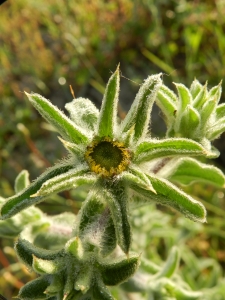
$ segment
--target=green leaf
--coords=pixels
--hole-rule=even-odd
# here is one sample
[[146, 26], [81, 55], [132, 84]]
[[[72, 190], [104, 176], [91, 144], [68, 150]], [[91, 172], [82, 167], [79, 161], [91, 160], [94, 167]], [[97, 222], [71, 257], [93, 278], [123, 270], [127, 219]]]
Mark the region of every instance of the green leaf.
[[154, 262], [150, 261], [147, 259], [143, 257], [141, 259], [141, 269], [142, 269], [146, 272], [150, 274], [154, 274], [160, 271], [161, 268], [156, 264]]
[[223, 104], [218, 105], [216, 109], [216, 119], [218, 122], [221, 118], [225, 117], [225, 103], [221, 103]]
[[169, 257], [168, 257], [166, 262], [159, 272], [154, 276], [154, 279], [159, 278], [167, 277], [168, 278], [172, 277], [174, 273], [175, 273], [179, 266], [180, 258], [179, 251], [177, 247], [175, 245], [170, 252], [170, 253]]
[[115, 126], [117, 122], [117, 106], [119, 94], [119, 79], [120, 81], [119, 64], [116, 70], [110, 78], [107, 85], [104, 96], [101, 108], [98, 122], [97, 135], [100, 137], [113, 137], [115, 132]]
[[201, 112], [200, 110], [201, 120], [201, 128], [204, 129], [206, 125], [209, 121], [210, 116], [213, 114], [216, 108], [216, 101], [213, 99], [209, 100], [203, 105]]
[[35, 194], [41, 187], [43, 183], [49, 179], [67, 172], [68, 171], [74, 167], [72, 161], [66, 161], [64, 160], [54, 166], [47, 169], [44, 173], [28, 186], [28, 187], [17, 194], [11, 197], [6, 199], [6, 201], [1, 208], [1, 219], [6, 219], [13, 216], [22, 210], [28, 207], [44, 200], [44, 197], [31, 197], [31, 195]]
[[50, 282], [50, 278], [47, 274], [47, 276], [42, 276], [29, 282], [22, 287], [19, 292], [18, 297], [19, 299], [24, 300], [33, 300], [37, 299], [38, 300], [43, 299], [47, 299], [47, 295], [44, 293], [47, 287], [49, 286]]
[[93, 285], [92, 291], [93, 299], [91, 300], [115, 300], [115, 298], [113, 298], [110, 292], [103, 282], [99, 279], [97, 281], [96, 279]]
[[222, 86], [221, 88], [222, 82], [222, 80], [218, 85], [214, 87], [209, 91], [209, 96], [208, 94], [209, 99], [213, 98], [211, 99], [214, 100], [217, 104], [219, 103], [222, 91]]
[[0, 221], [0, 236], [10, 238], [14, 238], [18, 236], [21, 231], [25, 228], [27, 224], [35, 222], [43, 218], [43, 214], [42, 211], [35, 207], [31, 207], [21, 212], [15, 216], [11, 218], [6, 220]]
[[[61, 275], [60, 277], [61, 273], [60, 275], [54, 275], [49, 286], [47, 287], [45, 291], [46, 295], [52, 296], [56, 295], [62, 291], [63, 289], [64, 284], [63, 279], [63, 278]], [[52, 299], [53, 300], [57, 300], [57, 298], [50, 298], [50, 300]]]
[[194, 99], [193, 104], [194, 108], [198, 109], [197, 110], [201, 109], [201, 108], [206, 101], [208, 97], [207, 84], [206, 82], [205, 86], [203, 86], [201, 87], [199, 92], [197, 96]]
[[177, 161], [172, 161], [166, 166], [166, 170], [161, 172], [160, 176], [166, 177], [170, 180], [178, 182], [187, 185], [192, 183], [196, 181], [201, 181], [209, 183], [217, 186], [224, 187], [225, 183], [225, 177], [221, 170], [213, 166], [198, 162], [197, 160], [189, 158], [182, 158]]
[[160, 88], [159, 92], [161, 92], [168, 97], [169, 97], [169, 99], [173, 101], [173, 102], [177, 104], [178, 100], [177, 96], [176, 95], [173, 91], [163, 84]]
[[79, 158], [80, 161], [83, 161], [84, 159], [84, 153], [85, 149], [80, 144], [79, 146], [76, 144], [66, 141], [59, 137], [58, 137], [60, 141], [61, 141], [63, 145], [68, 151], [74, 155]]
[[183, 84], [175, 83], [174, 83], [177, 89], [179, 97], [178, 108], [179, 115], [181, 115], [183, 113], [187, 106], [188, 105], [192, 103], [192, 96], [190, 92], [187, 87], [186, 88]]
[[153, 193], [147, 190], [137, 186], [135, 190], [141, 195], [158, 203], [164, 205], [170, 206], [181, 212], [183, 214], [188, 218], [197, 221], [202, 222], [206, 222], [206, 211], [204, 206], [198, 201], [194, 199], [185, 193], [165, 179], [160, 178], [156, 176], [146, 174], [149, 178], [152, 184], [154, 189], [156, 190], [157, 194], [153, 194]]
[[38, 258], [44, 259], [47, 260], [53, 260], [60, 257], [63, 257], [63, 250], [58, 250], [54, 251], [52, 250], [48, 250], [34, 246], [33, 244], [28, 241], [24, 239], [19, 238], [15, 245], [15, 249], [18, 256], [23, 262], [23, 263], [29, 267], [31, 267], [33, 263], [33, 255], [34, 255]]
[[148, 178], [148, 182], [144, 180], [143, 181], [143, 177], [147, 177], [144, 173], [140, 174], [139, 175], [136, 171], [134, 174], [134, 168], [132, 171], [133, 174], [132, 174], [129, 172], [123, 172], [122, 176], [121, 177], [124, 183], [135, 190], [136, 186], [141, 187], [144, 189], [145, 189], [152, 192], [152, 193], [156, 193], [156, 192], [153, 187], [151, 183]]
[[99, 247], [100, 251], [103, 256], [107, 255], [113, 251], [117, 245], [116, 240], [116, 235], [114, 225], [110, 213], [109, 208], [104, 205], [96, 190], [95, 190], [89, 194], [87, 198], [83, 204], [81, 210], [79, 211], [78, 218], [77, 232], [78, 236], [85, 241], [98, 247]]
[[86, 128], [88, 130], [95, 131], [95, 130], [97, 126], [97, 122], [99, 115], [99, 111], [96, 107], [90, 100], [85, 98], [80, 97], [75, 99], [71, 102], [66, 104], [65, 107], [70, 114], [70, 117], [73, 122], [77, 125], [82, 128]]
[[[117, 191], [112, 187], [109, 192], [108, 190], [104, 189], [102, 193], [108, 204], [115, 229], [117, 242], [118, 244], [125, 253], [128, 253], [131, 245], [131, 230], [129, 220], [128, 218], [127, 195], [124, 188], [117, 190]], [[120, 196], [121, 198], [117, 197]]]
[[207, 133], [207, 137], [209, 140], [213, 140], [219, 137], [225, 130], [225, 117], [223, 118], [222, 118], [217, 122], [211, 126], [208, 127]]
[[177, 105], [173, 98], [171, 100], [171, 98], [168, 94], [164, 92], [164, 88], [163, 90], [161, 86], [157, 94], [156, 103], [166, 117], [166, 124], [168, 125], [172, 122], [174, 121], [174, 114], [177, 110]]
[[105, 262], [107, 263], [101, 262], [101, 272], [103, 281], [106, 285], [113, 286], [121, 283], [125, 281], [134, 274], [139, 266], [140, 262], [140, 257], [137, 255], [132, 255], [128, 257], [130, 258], [123, 259], [116, 262], [111, 263]]
[[30, 183], [29, 178], [29, 174], [27, 170], [24, 170], [20, 172], [17, 177], [15, 181], [15, 186], [14, 188], [16, 193], [18, 193], [29, 186]]
[[191, 94], [194, 100], [195, 100], [198, 95], [202, 89], [203, 88], [202, 83], [201, 85], [199, 81], [195, 79], [192, 83], [190, 89]]
[[80, 239], [77, 237], [73, 237], [75, 238], [71, 238], [66, 244], [65, 247], [65, 251], [70, 254], [76, 257], [79, 257], [79, 253], [81, 253], [82, 249], [82, 245]]
[[93, 268], [90, 263], [89, 265], [83, 266], [80, 269], [80, 270], [76, 276], [76, 278], [74, 288], [79, 291], [80, 290], [83, 294], [88, 293], [86, 292], [90, 289], [92, 282], [93, 272]]
[[136, 149], [135, 154], [134, 160], [136, 163], [140, 163], [144, 161], [148, 161], [156, 158], [168, 156], [190, 155], [199, 156], [207, 156], [208, 152], [198, 143], [192, 140], [183, 138], [168, 138], [170, 139], [154, 140], [152, 139], [148, 141], [145, 141], [139, 144]]
[[56, 260], [45, 260], [38, 258], [34, 255], [33, 254], [33, 259], [32, 268], [36, 273], [41, 275], [46, 274], [52, 274], [59, 273], [63, 268], [63, 264], [62, 260], [60, 261], [58, 257]]
[[136, 142], [146, 135], [148, 128], [150, 119], [150, 115], [154, 101], [155, 101], [157, 94], [162, 84], [162, 81], [160, 77], [161, 75], [160, 73], [159, 75], [149, 76], [141, 86], [129, 111], [125, 118], [121, 124], [121, 132], [127, 132], [134, 124], [134, 139]]
[[196, 135], [199, 137], [198, 127], [200, 123], [201, 119], [200, 115], [197, 110], [192, 107], [193, 106], [188, 105], [185, 110], [181, 116], [179, 127], [179, 132], [181, 132], [183, 133], [185, 137], [190, 138]]
[[36, 194], [32, 195], [32, 197], [41, 196], [46, 196], [53, 193], [58, 193], [62, 191], [72, 189], [84, 184], [91, 184], [95, 182], [97, 178], [93, 175], [87, 174], [89, 175], [84, 174], [89, 170], [86, 166], [80, 168], [75, 168], [63, 174], [57, 176], [48, 180], [44, 183], [43, 184]]
[[85, 232], [86, 230], [90, 231], [91, 225], [92, 224], [96, 221], [96, 218], [102, 214], [104, 210], [104, 205], [101, 199], [97, 194], [95, 190], [89, 194], [87, 198], [84, 202], [79, 212], [78, 217], [79, 222], [77, 226], [78, 234], [79, 237], [85, 236]]
[[67, 139], [71, 142], [75, 143], [80, 144], [84, 143], [88, 141], [88, 137], [87, 132], [80, 128], [73, 122], [62, 112], [49, 101], [40, 95], [38, 94], [31, 94], [25, 93], [28, 97], [28, 98], [33, 105], [39, 112], [51, 125], [55, 127], [57, 131], [61, 134], [63, 138]]

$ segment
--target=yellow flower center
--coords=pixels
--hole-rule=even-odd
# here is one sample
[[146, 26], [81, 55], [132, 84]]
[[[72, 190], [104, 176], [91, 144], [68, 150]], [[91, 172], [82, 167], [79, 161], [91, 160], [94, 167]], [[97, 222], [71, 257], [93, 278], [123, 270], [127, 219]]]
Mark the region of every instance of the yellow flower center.
[[125, 148], [124, 144], [120, 142], [111, 140], [108, 136], [99, 141], [95, 140], [88, 146], [85, 153], [85, 157], [90, 167], [91, 171], [96, 173], [101, 174], [105, 177], [113, 176], [119, 174], [126, 169], [130, 161], [131, 156], [129, 150]]

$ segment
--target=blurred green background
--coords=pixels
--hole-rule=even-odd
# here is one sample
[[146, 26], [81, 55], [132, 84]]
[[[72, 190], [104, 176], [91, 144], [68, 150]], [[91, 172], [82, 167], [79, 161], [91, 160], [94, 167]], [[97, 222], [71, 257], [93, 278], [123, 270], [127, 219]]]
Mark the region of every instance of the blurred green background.
[[[215, 85], [225, 77], [225, 0], [188, 1], [182, 0], [114, 0], [110, 1], [96, 0], [47, 0], [7, 0], [0, 8], [0, 196], [5, 197], [12, 195], [15, 177], [23, 169], [29, 170], [31, 179], [35, 179], [45, 168], [53, 164], [66, 154], [55, 133], [33, 108], [22, 91], [39, 93], [63, 110], [65, 103], [72, 100], [69, 85], [72, 85], [76, 97], [80, 96], [90, 98], [99, 108], [107, 79], [120, 61], [122, 75], [119, 114], [122, 119], [131, 104], [141, 82], [149, 75], [162, 72], [164, 82], [173, 89], [173, 82], [181, 82], [189, 86], [195, 77], [202, 83], [208, 81], [209, 88]], [[208, 224], [202, 227], [197, 236], [193, 234], [184, 243], [199, 257], [212, 257], [223, 271], [225, 266], [225, 239], [224, 210], [225, 206], [224, 193], [211, 187], [194, 184], [188, 188], [189, 192], [203, 199], [209, 213]], [[29, 273], [18, 263], [13, 250], [13, 241], [0, 240], [0, 292], [10, 299], [15, 296], [19, 288], [34, 275]], [[75, 193], [67, 192], [40, 206], [49, 213], [55, 214], [65, 210], [76, 212], [80, 205], [80, 200], [85, 196], [85, 192], [81, 190]], [[163, 136], [162, 118], [159, 111], [154, 108], [153, 122], [152, 126], [153, 134]], [[162, 236], [154, 239], [155, 255], [159, 252], [164, 260], [169, 246], [163, 252], [162, 248], [169, 236]], [[225, 144], [223, 135], [215, 144], [221, 152], [221, 156], [215, 163], [224, 169], [225, 161]], [[169, 219], [161, 225], [173, 230], [174, 225], [180, 227], [173, 212], [173, 220]], [[223, 86], [222, 102], [225, 98], [225, 80]], [[188, 230], [195, 232], [194, 226]], [[72, 201], [74, 197], [79, 201]]]

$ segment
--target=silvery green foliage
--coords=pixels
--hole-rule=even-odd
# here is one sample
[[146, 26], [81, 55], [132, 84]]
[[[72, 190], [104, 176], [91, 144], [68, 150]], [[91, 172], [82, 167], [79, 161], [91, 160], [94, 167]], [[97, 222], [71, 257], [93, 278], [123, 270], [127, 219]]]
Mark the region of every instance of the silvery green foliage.
[[215, 148], [211, 146], [211, 141], [219, 137], [225, 130], [225, 119], [224, 115], [225, 111], [225, 104], [219, 104], [221, 93], [221, 82], [216, 86], [210, 89], [207, 88], [207, 82], [203, 87], [196, 78], [191, 85], [190, 90], [182, 84], [174, 83], [177, 90], [177, 95], [170, 89], [163, 85], [158, 92], [156, 102], [164, 114], [167, 127], [167, 137], [183, 137], [192, 139], [202, 144], [208, 152], [208, 155], [212, 157], [216, 157], [220, 154]]
[[[204, 223], [206, 219], [206, 210], [202, 204], [176, 186], [174, 183], [188, 184], [197, 180], [203, 180], [223, 188], [225, 181], [225, 177], [219, 169], [199, 162], [198, 157], [215, 157], [219, 153], [209, 143], [223, 132], [224, 105], [217, 105], [221, 92], [220, 85], [209, 91], [195, 80], [189, 90], [181, 84], [176, 84], [179, 97], [163, 85], [160, 74], [148, 77], [141, 86], [125, 119], [119, 122], [117, 118], [117, 107], [119, 96], [120, 73], [119, 66], [109, 79], [99, 112], [90, 100], [82, 98], [75, 99], [66, 105], [70, 118], [39, 94], [27, 94], [29, 100], [40, 113], [61, 135], [60, 140], [69, 152], [69, 156], [47, 170], [29, 185], [27, 172], [20, 174], [16, 181], [15, 195], [2, 201], [1, 214], [0, 233], [5, 236], [13, 236], [20, 235], [15, 247], [18, 256], [25, 265], [40, 276], [20, 289], [19, 298], [24, 300], [43, 299], [62, 300], [114, 299], [107, 286], [114, 286], [126, 281], [136, 272], [141, 260], [140, 255], [130, 252], [132, 241], [132, 229], [130, 219], [130, 208], [142, 202], [156, 203], [173, 207], [190, 219]], [[140, 290], [148, 294], [151, 299], [197, 299], [201, 293], [192, 292], [181, 280], [178, 285], [172, 278], [179, 263], [179, 251], [174, 247], [164, 267], [156, 269]], [[88, 185], [90, 191], [77, 216], [65, 213], [59, 216], [49, 217], [31, 206], [41, 202], [51, 194], [74, 188], [83, 185]], [[148, 128], [151, 121], [151, 110], [155, 100], [164, 113], [168, 129], [166, 137], [160, 140], [151, 137]], [[27, 220], [30, 214], [35, 215], [37, 219]]]

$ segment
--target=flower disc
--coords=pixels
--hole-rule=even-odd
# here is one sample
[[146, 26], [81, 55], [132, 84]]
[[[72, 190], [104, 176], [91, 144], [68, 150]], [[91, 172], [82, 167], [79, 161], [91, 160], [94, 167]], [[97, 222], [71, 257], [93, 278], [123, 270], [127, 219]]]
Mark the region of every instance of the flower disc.
[[114, 141], [109, 138], [104, 138], [99, 141], [93, 141], [91, 145], [88, 146], [85, 155], [85, 157], [92, 171], [98, 174], [101, 174], [106, 177], [115, 175], [120, 173], [125, 170], [130, 161], [130, 155], [129, 151], [125, 148], [124, 144], [116, 141]]

